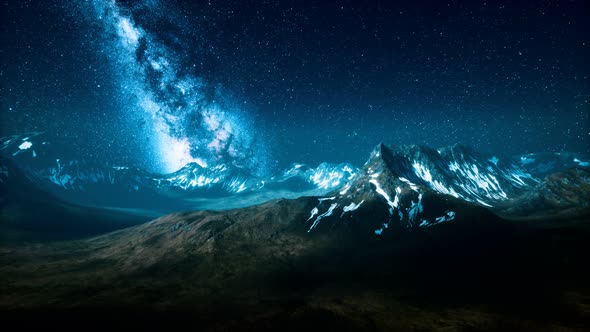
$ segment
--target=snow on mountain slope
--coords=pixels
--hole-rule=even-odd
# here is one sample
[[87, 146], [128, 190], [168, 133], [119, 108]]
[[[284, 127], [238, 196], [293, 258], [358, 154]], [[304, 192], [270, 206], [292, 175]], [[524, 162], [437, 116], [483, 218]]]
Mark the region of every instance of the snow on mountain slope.
[[[244, 169], [232, 165], [220, 164], [209, 168], [192, 162], [172, 174], [153, 174], [137, 168], [111, 164], [80, 158], [55, 145], [42, 132], [0, 138], [0, 151], [4, 157], [14, 160], [31, 181], [69, 201], [86, 205], [142, 208], [158, 206], [168, 212], [187, 209], [221, 209], [258, 204], [272, 199], [310, 196], [347, 197], [357, 191], [369, 191], [385, 200], [389, 210], [395, 210], [401, 222], [405, 218], [407, 224], [419, 221], [422, 226], [455, 219], [452, 211], [439, 211], [437, 215], [424, 222], [417, 217], [423, 210], [423, 197], [434, 193], [493, 209], [499, 207], [503, 209], [512, 201], [538, 189], [549, 171], [564, 171], [571, 167], [587, 169], [590, 165], [584, 156], [568, 153], [531, 154], [501, 160], [496, 157], [483, 156], [468, 147], [457, 145], [436, 150], [425, 146], [411, 145], [390, 149], [381, 144], [375, 149], [361, 171], [348, 163], [336, 164], [323, 163], [314, 168], [300, 163], [276, 175], [265, 178], [254, 176]], [[310, 213], [311, 229], [315, 228], [324, 218], [334, 215], [345, 217], [366, 204], [364, 193], [356, 200], [341, 201], [323, 198], [316, 214]], [[0, 179], [8, 176], [2, 169]]]
[[232, 165], [220, 164], [210, 167], [204, 167], [196, 163], [189, 163], [177, 171], [169, 174], [153, 174], [137, 168], [81, 158], [58, 148], [41, 132], [0, 138], [0, 151], [4, 156], [13, 160], [33, 182], [68, 200], [90, 205], [115, 204], [114, 199], [136, 205], [144, 201], [154, 202], [158, 196], [164, 196], [165, 201], [169, 198], [193, 198], [216, 199], [238, 195], [260, 194], [265, 199], [279, 198], [285, 195], [292, 197], [298, 193], [310, 195], [322, 195], [341, 186], [353, 176], [358, 169], [349, 164], [335, 164], [323, 163], [314, 168], [301, 164], [295, 164], [292, 168], [277, 175], [266, 178], [257, 177], [246, 170]]

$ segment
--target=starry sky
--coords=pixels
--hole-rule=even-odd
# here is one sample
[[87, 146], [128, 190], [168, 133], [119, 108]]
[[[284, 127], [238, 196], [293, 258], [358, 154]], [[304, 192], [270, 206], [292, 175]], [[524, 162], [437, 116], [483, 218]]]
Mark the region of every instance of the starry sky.
[[403, 3], [388, 1], [147, 1], [19, 1], [1, 1], [0, 134], [4, 135], [34, 130], [46, 131], [62, 139], [81, 156], [133, 165], [159, 172], [173, 171], [192, 161], [208, 168], [226, 162], [260, 172], [286, 167], [291, 163], [350, 162], [361, 166], [375, 144], [425, 144], [436, 148], [462, 142], [482, 152], [501, 156], [540, 151], [569, 151], [590, 153], [590, 3], [586, 1], [414, 1]]

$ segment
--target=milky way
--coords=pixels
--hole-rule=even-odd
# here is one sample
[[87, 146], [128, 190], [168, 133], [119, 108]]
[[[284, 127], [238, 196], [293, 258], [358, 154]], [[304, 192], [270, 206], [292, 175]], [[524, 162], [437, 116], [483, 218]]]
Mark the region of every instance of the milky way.
[[501, 159], [532, 152], [590, 152], [590, 4], [584, 0], [532, 2], [518, 1], [442, 1], [380, 2], [320, 1], [313, 2], [263, 1], [65, 0], [61, 1], [8, 1], [2, 6], [0, 64], [0, 130], [3, 136], [41, 130], [65, 140], [75, 156], [109, 163], [133, 166], [159, 173], [174, 171], [190, 161], [211, 168], [217, 165], [238, 166], [242, 170], [275, 172], [297, 163], [317, 165], [323, 162], [362, 164], [368, 151], [381, 141], [392, 146], [415, 144], [442, 147], [460, 143]]
[[[260, 171], [266, 151], [253, 138], [252, 125], [247, 116], [233, 101], [224, 96], [221, 87], [212, 87], [194, 73], [187, 74], [185, 68], [181, 69], [174, 52], [154, 37], [151, 33], [135, 22], [132, 10], [122, 8], [114, 1], [100, 0], [93, 2], [94, 16], [90, 18], [99, 23], [105, 36], [104, 50], [112, 66], [123, 99], [121, 112], [128, 113], [129, 131], [137, 131], [151, 149], [145, 154], [149, 159], [146, 166], [154, 171], [167, 172], [176, 171], [188, 163], [194, 162], [205, 168], [222, 163], [229, 163], [239, 167]], [[150, 10], [165, 10], [162, 6], [152, 2]]]

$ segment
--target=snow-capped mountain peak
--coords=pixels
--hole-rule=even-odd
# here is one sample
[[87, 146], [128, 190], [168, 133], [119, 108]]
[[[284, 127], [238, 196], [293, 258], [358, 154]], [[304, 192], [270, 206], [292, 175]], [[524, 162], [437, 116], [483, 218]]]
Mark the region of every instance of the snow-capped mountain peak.
[[[514, 164], [506, 164], [479, 155], [472, 149], [459, 145], [437, 150], [419, 145], [402, 146], [393, 150], [380, 143], [373, 150], [363, 168], [340, 190], [331, 194], [329, 200], [321, 198], [310, 217], [310, 225], [308, 231], [312, 231], [320, 225], [322, 219], [334, 219], [336, 215], [345, 220], [347, 215], [364, 214], [358, 208], [373, 205], [371, 220], [381, 220], [381, 225], [373, 225], [375, 234], [380, 235], [391, 227], [425, 227], [452, 220], [458, 216], [457, 206], [470, 203], [484, 207], [491, 207], [495, 204], [517, 197], [541, 182]], [[376, 215], [374, 211], [383, 211]]]

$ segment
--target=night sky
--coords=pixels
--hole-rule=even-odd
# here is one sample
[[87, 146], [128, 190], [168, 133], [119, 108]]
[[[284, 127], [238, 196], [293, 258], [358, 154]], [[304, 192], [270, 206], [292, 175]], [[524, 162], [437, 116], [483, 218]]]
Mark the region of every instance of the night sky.
[[540, 151], [569, 151], [590, 153], [590, 2], [584, 1], [411, 1], [401, 4], [395, 1], [253, 1], [27, 1], [1, 1], [0, 133], [4, 135], [33, 131], [45, 131], [64, 141], [82, 157], [129, 164], [160, 172], [174, 171], [191, 160], [209, 168], [224, 162], [263, 172], [285, 167], [291, 163], [350, 162], [361, 166], [375, 144], [425, 144], [436, 148], [462, 142], [482, 152], [501, 156]]

